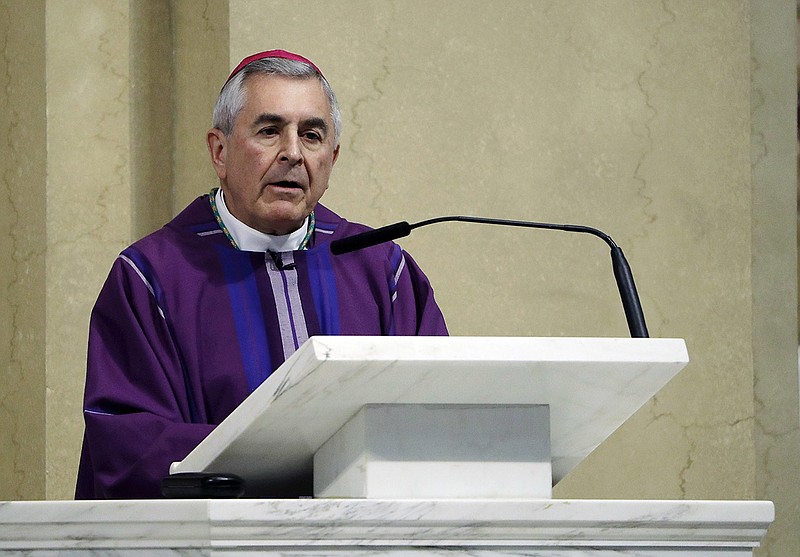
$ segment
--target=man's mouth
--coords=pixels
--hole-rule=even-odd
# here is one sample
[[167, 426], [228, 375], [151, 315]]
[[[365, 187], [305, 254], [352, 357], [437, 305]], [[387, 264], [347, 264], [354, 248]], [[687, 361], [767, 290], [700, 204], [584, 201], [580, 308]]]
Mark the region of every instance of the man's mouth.
[[279, 181], [271, 183], [267, 185], [280, 188], [287, 188], [302, 189], [303, 186], [299, 183], [294, 181]]

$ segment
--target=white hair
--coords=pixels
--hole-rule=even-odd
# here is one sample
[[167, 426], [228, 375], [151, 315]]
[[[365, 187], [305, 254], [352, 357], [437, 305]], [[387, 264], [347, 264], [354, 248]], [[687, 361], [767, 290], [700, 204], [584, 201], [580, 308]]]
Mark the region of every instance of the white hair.
[[212, 126], [219, 129], [228, 137], [232, 132], [237, 117], [245, 105], [246, 99], [245, 81], [249, 75], [254, 74], [276, 75], [302, 79], [318, 79], [328, 100], [330, 112], [334, 127], [334, 147], [338, 146], [341, 136], [342, 122], [340, 109], [335, 95], [327, 80], [312, 66], [304, 62], [281, 58], [266, 58], [249, 63], [224, 85], [220, 93], [213, 111]]

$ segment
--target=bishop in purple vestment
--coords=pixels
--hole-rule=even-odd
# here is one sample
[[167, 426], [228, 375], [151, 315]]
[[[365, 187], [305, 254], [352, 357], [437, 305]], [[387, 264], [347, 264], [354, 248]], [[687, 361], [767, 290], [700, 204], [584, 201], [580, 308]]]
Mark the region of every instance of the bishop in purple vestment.
[[[336, 99], [325, 78], [309, 60], [284, 51], [269, 51], [246, 58], [234, 71], [220, 94], [207, 140], [212, 162], [221, 187], [197, 199], [163, 228], [133, 244], [119, 255], [97, 300], [91, 317], [84, 408], [85, 432], [75, 498], [160, 498], [160, 481], [174, 461], [181, 460], [311, 335], [446, 335], [446, 327], [429, 282], [411, 257], [393, 242], [335, 257], [329, 251], [330, 242], [368, 229], [362, 225], [350, 223], [318, 203], [338, 155], [341, 120]], [[286, 487], [284, 495], [307, 495], [307, 485]]]

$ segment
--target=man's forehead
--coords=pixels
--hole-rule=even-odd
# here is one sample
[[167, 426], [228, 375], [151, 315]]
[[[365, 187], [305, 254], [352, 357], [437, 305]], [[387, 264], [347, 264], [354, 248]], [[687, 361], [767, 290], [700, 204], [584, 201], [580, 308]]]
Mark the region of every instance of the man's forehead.
[[296, 109], [317, 107], [327, 112], [330, 108], [329, 101], [319, 80], [312, 78], [308, 79], [277, 75], [262, 75], [251, 75], [245, 84], [245, 105], [281, 104], [287, 107]]
[[268, 120], [274, 122], [279, 120], [284, 122], [293, 121], [324, 123], [325, 127], [332, 127], [329, 101], [318, 79], [308, 79], [271, 75], [254, 75], [246, 84], [246, 93], [244, 109], [248, 125], [257, 125]]

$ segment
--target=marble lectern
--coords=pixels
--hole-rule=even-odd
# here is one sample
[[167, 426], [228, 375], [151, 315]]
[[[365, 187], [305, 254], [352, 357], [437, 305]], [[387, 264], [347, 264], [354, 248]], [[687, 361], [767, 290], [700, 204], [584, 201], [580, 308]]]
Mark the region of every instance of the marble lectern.
[[171, 472], [235, 473], [246, 479], [249, 496], [269, 495], [269, 486], [288, 480], [291, 475], [314, 473], [315, 497], [373, 498], [548, 498], [556, 482], [615, 430], [686, 365], [689, 359], [683, 339], [548, 338], [513, 337], [333, 337], [312, 337], [182, 461], [174, 464]]
[[394, 556], [425, 555], [499, 557], [547, 556], [750, 557], [775, 517], [771, 501], [632, 501], [554, 500], [549, 489], [675, 375], [689, 361], [682, 339], [466, 338], [315, 337], [308, 341], [184, 460], [173, 465], [173, 472], [206, 471], [237, 473], [258, 489], [297, 473], [315, 471], [315, 499], [270, 499], [266, 498], [115, 501], [44, 501], [0, 502], [0, 552], [11, 557], [111, 557], [211, 555], [229, 557], [262, 554], [299, 557]]

